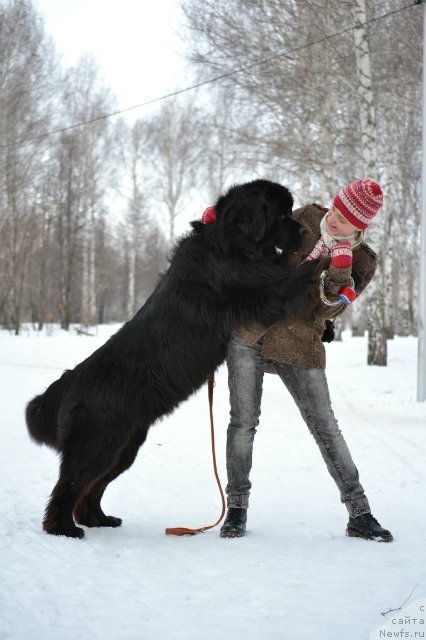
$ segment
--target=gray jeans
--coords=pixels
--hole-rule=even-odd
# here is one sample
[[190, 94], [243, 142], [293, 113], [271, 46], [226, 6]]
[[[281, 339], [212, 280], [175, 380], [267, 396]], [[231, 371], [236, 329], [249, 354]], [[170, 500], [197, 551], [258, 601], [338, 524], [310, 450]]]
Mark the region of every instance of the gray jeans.
[[231, 409], [227, 437], [227, 449], [226, 454], [228, 483], [226, 488], [228, 507], [247, 508], [251, 485], [249, 478], [252, 465], [252, 456], [254, 437], [259, 423], [264, 369], [267, 363], [271, 364], [291, 394], [320, 450], [329, 472], [337, 485], [341, 498], [351, 516], [370, 512], [369, 504], [359, 480], [359, 475], [348, 448], [333, 413], [325, 371], [321, 369], [306, 369], [265, 359], [262, 355], [262, 341], [252, 348], [244, 343], [238, 336], [234, 336], [229, 343], [227, 357]]

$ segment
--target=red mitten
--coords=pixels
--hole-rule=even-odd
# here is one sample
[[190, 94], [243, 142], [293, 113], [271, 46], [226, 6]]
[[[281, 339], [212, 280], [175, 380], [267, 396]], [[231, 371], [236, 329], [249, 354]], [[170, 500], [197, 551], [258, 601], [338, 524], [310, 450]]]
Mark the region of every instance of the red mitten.
[[331, 252], [331, 266], [338, 268], [344, 268], [351, 267], [352, 263], [352, 250], [350, 241], [340, 241], [332, 245]]

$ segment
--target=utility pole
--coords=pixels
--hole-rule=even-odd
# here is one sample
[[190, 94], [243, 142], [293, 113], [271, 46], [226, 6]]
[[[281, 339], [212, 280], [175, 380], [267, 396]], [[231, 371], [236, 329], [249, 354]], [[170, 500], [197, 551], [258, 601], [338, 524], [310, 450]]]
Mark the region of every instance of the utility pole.
[[426, 400], [426, 336], [425, 332], [426, 328], [426, 44], [425, 40], [426, 36], [426, 7], [425, 0], [416, 0], [416, 4], [423, 4], [423, 101], [422, 110], [423, 114], [422, 135], [422, 196], [421, 229], [420, 265], [419, 284], [419, 310], [418, 333], [418, 371], [417, 394], [417, 401], [422, 402]]

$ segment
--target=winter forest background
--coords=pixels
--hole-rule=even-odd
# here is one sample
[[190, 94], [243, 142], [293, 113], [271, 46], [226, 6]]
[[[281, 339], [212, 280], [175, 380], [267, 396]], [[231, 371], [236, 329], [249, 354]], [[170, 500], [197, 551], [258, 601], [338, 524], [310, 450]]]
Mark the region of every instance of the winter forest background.
[[94, 57], [84, 56], [73, 68], [63, 68], [32, 0], [0, 0], [0, 324], [18, 334], [24, 321], [39, 327], [55, 321], [67, 330], [71, 323], [92, 324], [127, 320], [145, 300], [165, 267], [179, 217], [196, 218], [229, 184], [259, 176], [283, 182], [293, 191], [297, 205], [315, 201], [327, 206], [335, 192], [346, 183], [365, 175], [379, 180], [385, 193], [384, 210], [367, 239], [379, 255], [380, 268], [367, 295], [355, 304], [349, 320], [355, 336], [369, 330], [369, 363], [386, 364], [386, 337], [416, 335], [421, 191], [421, 115], [422, 7], [404, 0], [263, 0], [182, 0], [182, 24], [176, 26], [185, 40], [193, 71], [193, 84], [203, 86], [158, 102], [155, 109], [141, 109], [133, 123], [121, 115], [103, 117], [116, 111], [115, 95], [103, 82]]

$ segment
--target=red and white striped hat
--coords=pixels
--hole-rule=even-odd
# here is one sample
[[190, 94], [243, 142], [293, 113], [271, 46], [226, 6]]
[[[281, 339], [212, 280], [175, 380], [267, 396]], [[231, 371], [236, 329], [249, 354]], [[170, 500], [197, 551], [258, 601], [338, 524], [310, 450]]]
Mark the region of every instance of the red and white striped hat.
[[383, 194], [381, 188], [378, 183], [367, 177], [347, 185], [340, 190], [334, 199], [334, 204], [349, 222], [358, 228], [362, 230], [366, 229], [381, 207], [383, 203]]

